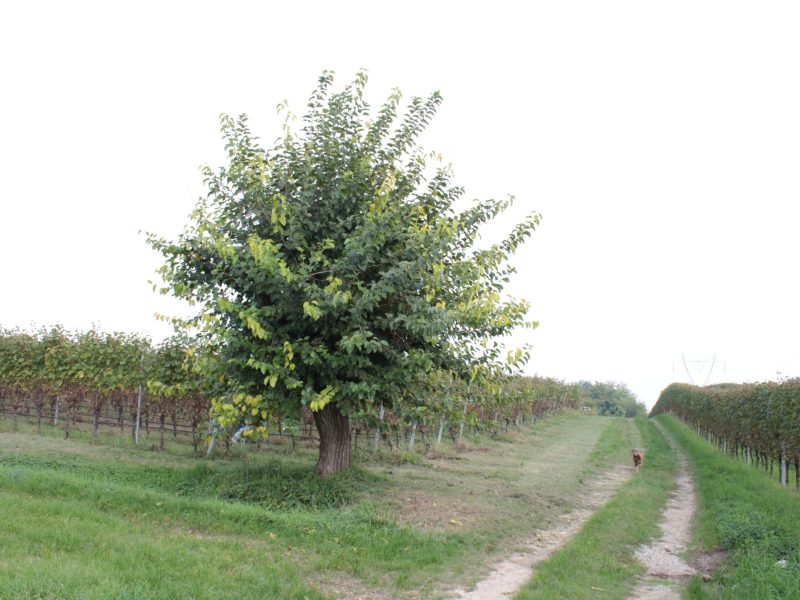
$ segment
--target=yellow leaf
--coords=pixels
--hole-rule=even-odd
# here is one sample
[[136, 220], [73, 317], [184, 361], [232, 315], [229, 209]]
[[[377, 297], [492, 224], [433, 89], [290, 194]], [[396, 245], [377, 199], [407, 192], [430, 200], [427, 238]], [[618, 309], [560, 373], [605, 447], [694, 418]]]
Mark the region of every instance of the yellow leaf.
[[311, 411], [315, 412], [324, 408], [334, 397], [336, 393], [336, 389], [331, 386], [327, 386], [320, 392], [319, 392], [315, 398], [309, 405]]
[[322, 313], [318, 306], [318, 301], [314, 300], [310, 302], [307, 301], [303, 303], [303, 311], [305, 315], [309, 317], [313, 320], [317, 320], [321, 317]]

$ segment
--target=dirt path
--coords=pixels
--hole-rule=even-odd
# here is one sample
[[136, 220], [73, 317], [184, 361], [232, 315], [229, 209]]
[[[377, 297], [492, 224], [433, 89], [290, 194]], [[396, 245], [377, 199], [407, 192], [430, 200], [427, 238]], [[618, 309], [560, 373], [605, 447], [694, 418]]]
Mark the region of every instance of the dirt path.
[[468, 600], [492, 600], [506, 598], [513, 594], [530, 578], [535, 565], [546, 559], [568, 541], [581, 527], [595, 511], [608, 501], [632, 474], [632, 468], [622, 467], [587, 483], [587, 492], [578, 508], [560, 517], [550, 528], [537, 532], [536, 536], [526, 545], [524, 551], [516, 553], [494, 566], [489, 576], [481, 581], [470, 591], [456, 590], [452, 597]]
[[687, 578], [697, 574], [696, 570], [680, 556], [686, 552], [690, 539], [690, 522], [696, 506], [694, 483], [688, 463], [684, 454], [677, 446], [672, 438], [659, 423], [655, 422], [678, 457], [679, 469], [675, 488], [668, 501], [660, 524], [662, 536], [648, 545], [639, 547], [636, 551], [636, 558], [647, 567], [646, 576], [629, 596], [630, 600], [680, 600], [680, 584]]
[[[604, 432], [619, 422], [602, 417], [554, 417], [538, 425], [534, 434], [526, 433], [511, 443], [503, 441], [462, 451], [454, 457], [434, 460], [434, 468], [420, 469], [413, 465], [392, 467], [391, 480], [395, 490], [392, 512], [401, 522], [432, 532], [450, 532], [455, 527], [485, 531], [500, 529], [517, 532], [504, 547], [495, 549], [490, 557], [479, 553], [466, 555], [462, 563], [454, 565], [452, 576], [419, 577], [419, 589], [393, 589], [390, 577], [367, 583], [345, 572], [333, 572], [323, 581], [315, 580], [322, 590], [341, 600], [367, 600], [435, 598], [507, 598], [529, 579], [534, 565], [547, 558], [576, 533], [593, 512], [607, 501], [633, 473], [626, 463], [606, 475], [591, 476], [587, 462]], [[617, 432], [632, 446], [640, 440], [638, 431], [631, 422]], [[486, 578], [475, 585], [476, 577]]]

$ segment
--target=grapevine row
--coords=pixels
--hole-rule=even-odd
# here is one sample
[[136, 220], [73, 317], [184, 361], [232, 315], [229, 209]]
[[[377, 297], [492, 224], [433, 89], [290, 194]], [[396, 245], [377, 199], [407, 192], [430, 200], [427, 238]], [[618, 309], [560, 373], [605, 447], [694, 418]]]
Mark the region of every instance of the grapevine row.
[[[35, 417], [39, 431], [44, 423], [61, 424], [67, 438], [75, 424], [90, 419], [93, 437], [97, 437], [100, 426], [116, 426], [122, 432], [127, 424], [134, 440], [139, 420], [158, 424], [162, 449], [166, 429], [190, 431], [195, 448], [209, 433], [228, 440], [237, 433], [215, 425], [208, 427], [213, 392], [196, 365], [197, 353], [185, 339], [172, 338], [156, 346], [144, 337], [123, 333], [105, 333], [94, 330], [73, 333], [59, 326], [35, 331], [0, 330], [0, 410], [15, 419], [23, 415]], [[355, 444], [359, 434], [374, 439], [374, 446], [384, 445], [394, 449], [403, 444], [411, 448], [418, 439], [429, 447], [438, 446], [444, 437], [459, 445], [466, 432], [498, 433], [564, 409], [578, 410], [587, 400], [582, 386], [542, 377], [508, 377], [478, 386], [439, 371], [419, 386], [421, 396], [394, 403], [393, 411], [376, 406], [374, 411], [362, 411], [351, 418]], [[314, 437], [310, 410], [300, 406], [293, 414], [275, 414], [270, 431], [297, 437]]]
[[[193, 437], [200, 436], [198, 427], [208, 416], [208, 402], [185, 365], [187, 344], [174, 337], [154, 347], [147, 338], [125, 333], [103, 333], [93, 329], [83, 332], [72, 332], [60, 327], [29, 332], [16, 330], [0, 331], [0, 403], [15, 419], [23, 406], [35, 410], [39, 431], [46, 414], [57, 422], [60, 414], [68, 438], [80, 412], [88, 413], [92, 421], [92, 434], [96, 438], [100, 424], [112, 411], [121, 428], [126, 415], [137, 424], [143, 414], [160, 421], [162, 436], [166, 421], [191, 423]], [[136, 437], [136, 428], [131, 426], [131, 436]]]
[[672, 384], [663, 390], [651, 414], [671, 413], [677, 416], [711, 441], [716, 442], [723, 451], [766, 469], [771, 470], [776, 461], [779, 466], [779, 479], [785, 486], [788, 482], [788, 466], [794, 462], [796, 480], [800, 486], [800, 377], [780, 382], [741, 384], [721, 384], [702, 387], [683, 384]]

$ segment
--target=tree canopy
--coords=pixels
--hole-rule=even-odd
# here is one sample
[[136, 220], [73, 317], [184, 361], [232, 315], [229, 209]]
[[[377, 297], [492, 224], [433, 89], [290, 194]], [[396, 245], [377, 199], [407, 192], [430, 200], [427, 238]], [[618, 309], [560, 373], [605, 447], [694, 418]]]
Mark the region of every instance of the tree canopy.
[[431, 394], [422, 394], [431, 373], [443, 371], [474, 381], [498, 372], [512, 370], [528, 359], [526, 350], [506, 351], [495, 339], [520, 326], [536, 326], [527, 319], [528, 303], [501, 294], [514, 268], [507, 261], [540, 222], [535, 212], [515, 226], [502, 241], [480, 248], [479, 231], [511, 205], [513, 198], [477, 201], [458, 211], [465, 190], [453, 184], [450, 167], [431, 168], [430, 157], [416, 143], [442, 101], [439, 93], [413, 98], [401, 114], [401, 93], [396, 89], [373, 116], [363, 96], [368, 76], [362, 72], [340, 91], [332, 91], [333, 77], [328, 71], [320, 77], [298, 130], [287, 120], [282, 138], [269, 151], [261, 147], [245, 116], [220, 118], [228, 164], [218, 169], [204, 168], [208, 195], [199, 201], [184, 232], [173, 242], [150, 234], [147, 241], [164, 256], [162, 291], [190, 301], [199, 308], [195, 317], [179, 324], [195, 329], [207, 355], [206, 366], [216, 387], [213, 411], [221, 427], [247, 427], [245, 433], [257, 431], [281, 412], [308, 406], [314, 413], [321, 440], [318, 473], [333, 473], [349, 465], [349, 416], [411, 398], [416, 403], [436, 402]]
[[605, 416], [617, 416], [634, 417], [638, 415], [647, 415], [647, 410], [645, 404], [638, 400], [637, 396], [623, 383], [617, 382], [596, 382], [582, 381], [578, 384], [586, 396], [594, 405], [598, 415]]

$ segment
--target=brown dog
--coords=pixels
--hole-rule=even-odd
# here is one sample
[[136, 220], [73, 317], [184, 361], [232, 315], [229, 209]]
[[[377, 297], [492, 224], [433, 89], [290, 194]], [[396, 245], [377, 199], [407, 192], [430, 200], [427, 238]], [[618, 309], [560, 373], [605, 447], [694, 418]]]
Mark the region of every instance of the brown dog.
[[643, 462], [643, 451], [637, 447], [632, 450], [632, 455], [635, 469], [641, 466]]

